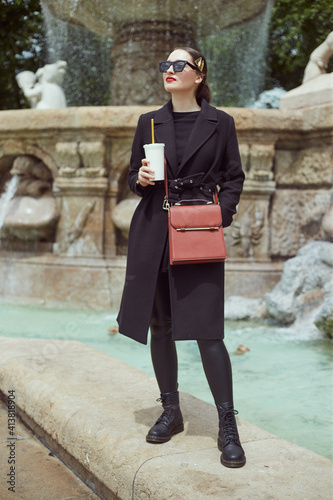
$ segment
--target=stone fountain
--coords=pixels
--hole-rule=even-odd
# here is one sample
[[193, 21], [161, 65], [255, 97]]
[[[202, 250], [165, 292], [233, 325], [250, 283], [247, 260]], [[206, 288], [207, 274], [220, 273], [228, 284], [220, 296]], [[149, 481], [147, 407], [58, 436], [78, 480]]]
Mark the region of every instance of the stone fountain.
[[149, 104], [157, 104], [166, 102], [166, 95], [152, 68], [157, 68], [158, 61], [165, 59], [175, 46], [197, 46], [196, 37], [215, 33], [227, 27], [247, 21], [262, 14], [265, 9], [272, 9], [273, 0], [236, 0], [232, 2], [228, 0], [212, 0], [208, 2], [200, 0], [189, 0], [182, 2], [171, 0], [153, 0], [147, 3], [131, 0], [115, 0], [111, 2], [106, 0], [42, 0], [42, 4], [55, 16], [64, 21], [84, 26], [98, 35], [111, 37], [115, 40], [111, 56], [113, 66], [111, 83], [112, 103], [118, 105]]
[[[0, 190], [3, 222], [0, 234], [0, 299], [6, 301], [36, 303], [117, 310], [124, 281], [129, 220], [138, 201], [128, 189], [127, 180], [132, 141], [139, 115], [158, 106], [75, 107], [51, 110], [47, 109], [0, 111]], [[330, 239], [327, 220], [332, 200], [332, 162], [333, 102], [328, 101], [319, 105], [296, 108], [270, 109], [230, 108], [226, 110], [235, 120], [246, 179], [244, 191], [234, 223], [225, 233], [228, 256], [226, 268], [226, 297], [240, 295], [260, 299], [278, 283], [285, 260], [296, 255], [299, 249], [310, 240]], [[63, 9], [57, 13], [76, 22], [84, 22], [78, 16], [84, 7], [95, 2], [55, 2], [53, 9]], [[110, 12], [106, 8], [104, 14], [97, 17], [87, 10], [85, 22], [95, 29], [108, 29]], [[185, 24], [197, 19], [194, 2], [186, 2], [187, 10], [172, 21]], [[112, 23], [121, 37], [122, 25], [125, 34], [131, 19], [114, 17]], [[215, 25], [222, 17], [212, 1], [205, 11], [205, 17], [213, 16]], [[7, 196], [11, 180], [17, 175], [20, 190]], [[243, 2], [252, 6], [249, 16], [262, 9], [265, 2]], [[229, 17], [237, 2], [225, 2], [225, 17]], [[143, 26], [142, 9], [138, 9], [138, 22], [133, 29]], [[166, 12], [172, 12], [173, 1], [165, 0]], [[156, 8], [149, 18], [157, 23], [157, 4], [152, 3]], [[168, 20], [170, 34], [176, 27]], [[123, 57], [136, 58], [134, 51]], [[40, 207], [37, 213], [32, 211], [35, 205]], [[36, 216], [44, 220], [38, 226]], [[169, 35], [170, 47], [175, 40]], [[31, 166], [24, 170], [22, 164]]]

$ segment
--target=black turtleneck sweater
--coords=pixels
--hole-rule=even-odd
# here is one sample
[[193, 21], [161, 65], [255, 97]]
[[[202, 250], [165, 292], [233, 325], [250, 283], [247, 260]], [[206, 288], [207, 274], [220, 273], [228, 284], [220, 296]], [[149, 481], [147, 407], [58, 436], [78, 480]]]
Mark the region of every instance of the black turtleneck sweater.
[[199, 113], [199, 110], [194, 112], [173, 112], [174, 127], [175, 131], [176, 146], [178, 165], [181, 163], [186, 145], [188, 141]]

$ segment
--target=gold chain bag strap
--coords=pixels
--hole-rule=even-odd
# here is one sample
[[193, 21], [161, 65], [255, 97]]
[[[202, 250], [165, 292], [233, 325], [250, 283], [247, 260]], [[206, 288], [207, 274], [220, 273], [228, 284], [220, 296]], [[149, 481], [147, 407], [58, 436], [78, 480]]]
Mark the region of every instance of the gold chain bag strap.
[[227, 258], [222, 225], [222, 217], [221, 210], [216, 191], [216, 189], [214, 195], [214, 201], [210, 202], [205, 200], [184, 200], [171, 206], [168, 200], [168, 188], [166, 166], [165, 169], [165, 189], [166, 193], [164, 203], [164, 208], [168, 210], [169, 251], [170, 255], [170, 264], [175, 265], [205, 263], [222, 262]]

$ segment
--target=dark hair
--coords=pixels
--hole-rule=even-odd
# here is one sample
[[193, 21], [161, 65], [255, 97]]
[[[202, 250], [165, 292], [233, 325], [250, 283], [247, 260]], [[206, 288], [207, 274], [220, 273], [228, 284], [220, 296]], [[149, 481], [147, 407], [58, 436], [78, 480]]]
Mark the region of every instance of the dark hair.
[[202, 53], [198, 50], [190, 47], [178, 47], [173, 50], [183, 50], [189, 53], [193, 60], [193, 63], [199, 58], [201, 57], [204, 63], [202, 71], [198, 68], [198, 73], [202, 74], [203, 78], [202, 82], [198, 86], [196, 93], [196, 99], [199, 106], [202, 98], [204, 98], [209, 104], [211, 100], [211, 93], [209, 85], [207, 79], [207, 62], [205, 58]]

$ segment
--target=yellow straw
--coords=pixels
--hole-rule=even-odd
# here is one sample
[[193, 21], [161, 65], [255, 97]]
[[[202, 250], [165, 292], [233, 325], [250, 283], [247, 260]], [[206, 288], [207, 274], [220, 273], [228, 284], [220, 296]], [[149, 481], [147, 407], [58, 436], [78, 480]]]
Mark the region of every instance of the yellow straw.
[[153, 145], [155, 143], [154, 134], [154, 119], [151, 119], [151, 127], [152, 141]]

